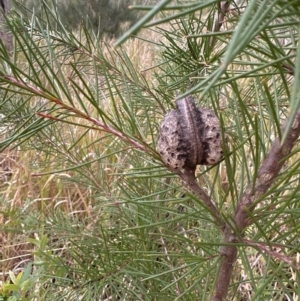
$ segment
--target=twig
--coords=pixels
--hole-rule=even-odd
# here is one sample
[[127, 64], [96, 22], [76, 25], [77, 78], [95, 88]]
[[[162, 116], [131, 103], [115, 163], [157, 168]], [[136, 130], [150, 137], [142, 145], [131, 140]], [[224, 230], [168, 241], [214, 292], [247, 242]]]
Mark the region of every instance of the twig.
[[286, 263], [294, 268], [298, 270], [300, 269], [300, 264], [296, 262], [293, 258], [294, 257], [287, 256], [272, 249], [274, 247], [281, 249], [281, 250], [285, 248], [281, 245], [277, 244], [272, 244], [271, 247], [265, 243], [263, 242], [256, 242], [251, 240], [243, 239], [243, 243], [244, 242], [249, 245], [260, 250], [265, 253], [269, 254], [272, 258], [275, 258]]
[[[214, 19], [214, 23], [212, 28], [212, 32], [219, 32], [224, 22], [225, 16], [228, 11], [230, 4], [231, 1], [223, 1], [218, 4], [218, 13], [217, 11]], [[213, 35], [210, 39], [210, 48], [211, 50], [214, 46], [216, 41], [216, 37], [214, 36]]]
[[[6, 82], [11, 83], [28, 92], [34, 95], [42, 97], [55, 104], [61, 108], [67, 110], [65, 111], [71, 112], [77, 117], [84, 119], [92, 123], [104, 131], [110, 133], [129, 144], [133, 146], [134, 148], [139, 149], [147, 153], [151, 153], [151, 149], [145, 144], [143, 144], [133, 139], [124, 133], [117, 129], [109, 125], [104, 123], [97, 119], [76, 108], [65, 103], [61, 100], [51, 95], [39, 88], [29, 83], [26, 83], [12, 76], [6, 75], [1, 76]], [[64, 122], [64, 120], [48, 114], [37, 112], [36, 114], [41, 117], [53, 120], [58, 121]], [[97, 129], [94, 126], [93, 129]]]
[[213, 216], [215, 220], [215, 221], [221, 229], [222, 231], [225, 227], [225, 222], [220, 215], [219, 211], [218, 211], [213, 202], [212, 198], [201, 188], [197, 182], [195, 175], [193, 171], [184, 173], [179, 171], [177, 171], [177, 173], [180, 177], [187, 185], [188, 189], [190, 189], [197, 197], [203, 201], [203, 202], [208, 208]]
[[[253, 212], [255, 208], [254, 202], [264, 195], [274, 182], [281, 169], [298, 138], [300, 134], [300, 108], [297, 113], [293, 124], [285, 140], [282, 144], [278, 137], [276, 138], [266, 158], [259, 169], [257, 178], [254, 179], [255, 183], [250, 183], [246, 188], [238, 203], [234, 219], [235, 225], [226, 225], [223, 237], [223, 241], [225, 244], [237, 242], [236, 234], [243, 234], [245, 228], [253, 222], [249, 217], [249, 212]], [[227, 245], [221, 248], [221, 255], [223, 255], [223, 259], [219, 273], [216, 287], [212, 301], [221, 301], [225, 300], [230, 282], [231, 276], [233, 271], [233, 267], [237, 257], [237, 247]], [[280, 131], [283, 133], [285, 132], [288, 121], [287, 121]], [[236, 230], [233, 232], [233, 226]]]

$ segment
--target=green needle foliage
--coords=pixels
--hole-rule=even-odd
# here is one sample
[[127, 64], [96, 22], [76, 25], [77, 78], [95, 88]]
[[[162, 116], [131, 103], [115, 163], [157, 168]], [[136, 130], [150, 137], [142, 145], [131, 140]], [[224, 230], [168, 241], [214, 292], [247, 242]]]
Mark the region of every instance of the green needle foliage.
[[[14, 52], [9, 54], [2, 42], [0, 46], [0, 66], [1, 166], [3, 173], [0, 178], [2, 233], [2, 286], [0, 290], [0, 300], [225, 300], [225, 296], [218, 297], [225, 247], [237, 248], [237, 257], [229, 274], [230, 285], [225, 288], [226, 300], [297, 300], [299, 294], [300, 169], [298, 136], [300, 77], [299, 25], [300, 7], [297, 1], [268, 0], [228, 1], [164, 1], [154, 6], [134, 7], [148, 11], [141, 20], [118, 41], [109, 40], [84, 27], [75, 32], [68, 32], [55, 11], [45, 4], [43, 10], [44, 19], [34, 15], [28, 20], [14, 11], [6, 18], [6, 27], [14, 39]], [[217, 166], [197, 168], [197, 180], [216, 208], [226, 227], [220, 227], [202, 200], [191, 192], [186, 183], [164, 166], [156, 150], [159, 125], [165, 113], [175, 107], [175, 96], [193, 94], [198, 106], [213, 109], [221, 120], [225, 159]], [[294, 130], [293, 149], [272, 164], [284, 163], [279, 173], [269, 174], [268, 188], [261, 183], [262, 166], [277, 138], [283, 147], [291, 140], [290, 133]], [[239, 212], [246, 212], [247, 220], [244, 227], [239, 226]], [[253, 198], [247, 207], [241, 201], [248, 190]], [[225, 228], [233, 232], [234, 240], [226, 240]], [[46, 23], [51, 19], [55, 25]]]

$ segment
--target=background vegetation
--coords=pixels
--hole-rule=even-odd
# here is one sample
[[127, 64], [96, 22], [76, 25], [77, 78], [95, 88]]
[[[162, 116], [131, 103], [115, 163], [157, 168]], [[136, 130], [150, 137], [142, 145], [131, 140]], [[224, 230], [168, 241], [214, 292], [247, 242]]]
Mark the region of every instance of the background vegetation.
[[141, 14], [129, 9], [129, 5], [142, 4], [142, 1], [126, 0], [89, 0], [85, 1], [77, 0], [67, 0], [59, 1], [49, 0], [45, 1], [31, 0], [25, 0], [21, 1], [13, 0], [12, 5], [16, 10], [26, 18], [31, 19], [33, 14], [37, 17], [46, 20], [48, 25], [55, 27], [57, 22], [55, 17], [45, 13], [45, 6], [51, 8], [59, 17], [62, 24], [70, 30], [77, 30], [84, 23], [86, 27], [91, 29], [101, 35], [106, 34], [112, 36], [119, 35], [127, 28], [137, 21]]
[[[84, 22], [77, 30], [69, 31], [61, 21], [59, 13], [44, 1], [38, 16], [22, 17], [19, 11], [12, 11], [7, 20], [7, 25], [14, 38], [14, 54], [8, 53], [4, 45], [0, 44], [1, 182], [1, 277], [0, 300], [197, 300], [225, 300], [225, 296], [215, 299], [222, 268], [224, 245], [238, 250], [227, 295], [227, 300], [299, 300], [299, 144], [293, 141], [294, 149], [278, 161], [284, 164], [279, 174], [274, 174], [267, 190], [261, 185], [261, 167], [278, 137], [284, 147], [292, 132], [297, 140], [299, 97], [299, 6], [297, 1], [234, 1], [230, 3], [215, 1], [163, 1], [153, 7], [135, 7], [146, 12], [131, 30], [117, 41], [106, 36], [101, 36]], [[198, 182], [217, 208], [220, 217], [233, 234], [234, 240], [224, 242], [224, 232], [200, 198], [186, 189], [179, 177], [164, 166], [155, 150], [159, 124], [165, 113], [173, 108], [175, 94], [194, 94], [198, 104], [214, 110], [221, 120], [225, 157], [222, 163], [212, 167], [201, 166], [197, 171]], [[238, 227], [236, 215], [249, 186], [253, 198], [247, 210], [247, 227]], [[273, 166], [280, 164], [272, 159]]]

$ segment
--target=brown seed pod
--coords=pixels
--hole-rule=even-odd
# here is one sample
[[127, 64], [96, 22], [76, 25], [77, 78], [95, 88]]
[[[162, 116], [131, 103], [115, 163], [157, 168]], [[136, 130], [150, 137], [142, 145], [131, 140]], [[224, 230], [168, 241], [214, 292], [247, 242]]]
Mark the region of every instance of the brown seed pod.
[[195, 170], [197, 165], [212, 165], [218, 163], [223, 158], [222, 139], [219, 120], [213, 111], [203, 108], [197, 108], [191, 95], [187, 97], [176, 101], [176, 109], [166, 114], [161, 123], [157, 145], [157, 149], [164, 163], [174, 170]]

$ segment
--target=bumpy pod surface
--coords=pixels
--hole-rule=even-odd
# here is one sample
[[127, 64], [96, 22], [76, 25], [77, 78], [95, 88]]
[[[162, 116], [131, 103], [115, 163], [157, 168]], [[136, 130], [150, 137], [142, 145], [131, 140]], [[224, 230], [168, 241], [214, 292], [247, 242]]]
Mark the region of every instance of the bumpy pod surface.
[[219, 120], [213, 111], [201, 107], [197, 108], [192, 96], [187, 97], [176, 101], [176, 109], [167, 113], [163, 119], [160, 126], [157, 148], [164, 163], [173, 169], [184, 170], [195, 170], [197, 165], [212, 165], [217, 163], [222, 160], [223, 156], [222, 143], [222, 138]]

